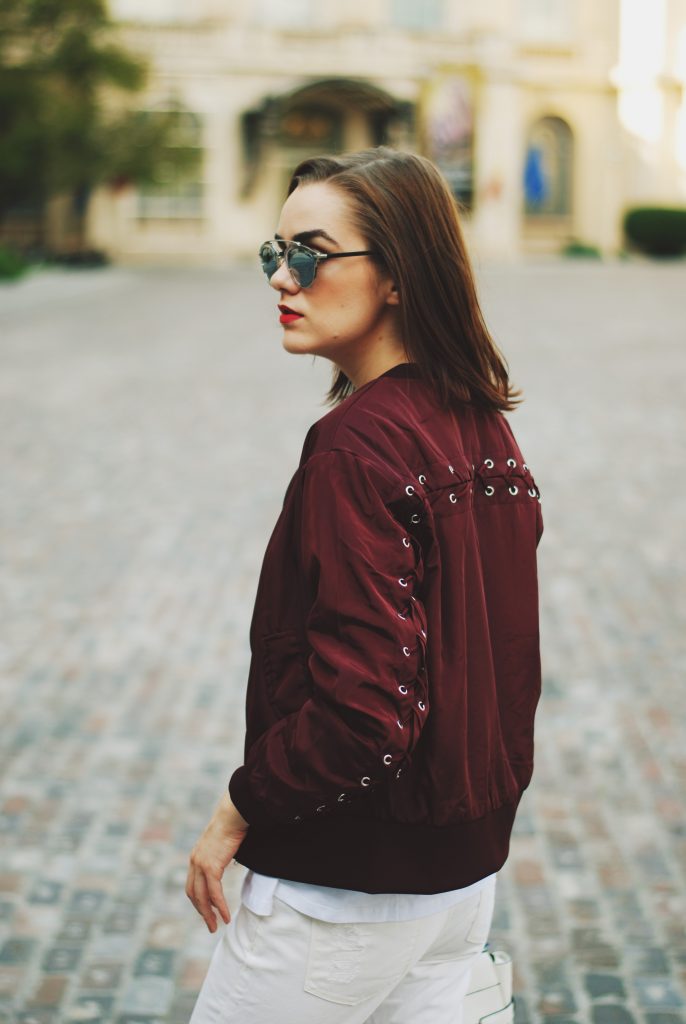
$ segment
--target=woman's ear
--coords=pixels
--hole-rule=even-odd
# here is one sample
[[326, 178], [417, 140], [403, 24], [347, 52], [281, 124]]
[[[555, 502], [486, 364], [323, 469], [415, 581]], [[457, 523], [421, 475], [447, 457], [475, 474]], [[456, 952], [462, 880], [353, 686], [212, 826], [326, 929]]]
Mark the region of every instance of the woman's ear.
[[399, 305], [400, 299], [399, 291], [396, 285], [393, 283], [387, 295], [386, 303], [390, 305]]

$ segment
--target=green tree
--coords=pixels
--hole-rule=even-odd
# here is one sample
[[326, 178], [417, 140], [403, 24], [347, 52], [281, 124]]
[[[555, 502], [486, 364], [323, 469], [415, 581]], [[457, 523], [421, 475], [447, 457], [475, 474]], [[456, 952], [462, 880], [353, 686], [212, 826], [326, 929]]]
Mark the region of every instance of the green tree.
[[83, 220], [91, 190], [99, 184], [132, 181], [142, 185], [160, 184], [171, 163], [183, 174], [196, 168], [199, 156], [197, 147], [185, 142], [183, 112], [173, 109], [155, 113], [132, 109], [126, 105], [126, 95], [141, 91], [149, 78], [149, 66], [144, 58], [129, 52], [116, 40], [117, 25], [109, 17], [106, 0], [0, 0], [0, 228], [10, 209], [24, 203], [42, 205], [54, 194], [71, 194]]

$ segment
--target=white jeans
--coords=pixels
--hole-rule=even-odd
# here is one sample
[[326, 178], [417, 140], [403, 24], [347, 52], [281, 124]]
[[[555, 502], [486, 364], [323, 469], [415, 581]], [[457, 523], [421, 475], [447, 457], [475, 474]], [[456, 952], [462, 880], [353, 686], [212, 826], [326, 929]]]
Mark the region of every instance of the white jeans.
[[260, 917], [241, 905], [235, 917], [222, 929], [189, 1024], [401, 1024], [463, 1024], [462, 1003], [469, 986], [472, 965], [487, 940], [493, 915], [496, 877], [490, 884], [455, 906], [415, 920], [351, 924], [325, 922], [309, 917], [275, 898], [273, 914]]

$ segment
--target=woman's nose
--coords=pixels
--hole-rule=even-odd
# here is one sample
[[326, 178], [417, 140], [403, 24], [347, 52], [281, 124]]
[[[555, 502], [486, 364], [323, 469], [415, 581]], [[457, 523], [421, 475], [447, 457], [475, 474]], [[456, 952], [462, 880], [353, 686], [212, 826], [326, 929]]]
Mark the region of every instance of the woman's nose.
[[271, 287], [278, 291], [286, 291], [292, 294], [298, 290], [298, 286], [291, 275], [286, 264], [285, 258], [269, 280]]

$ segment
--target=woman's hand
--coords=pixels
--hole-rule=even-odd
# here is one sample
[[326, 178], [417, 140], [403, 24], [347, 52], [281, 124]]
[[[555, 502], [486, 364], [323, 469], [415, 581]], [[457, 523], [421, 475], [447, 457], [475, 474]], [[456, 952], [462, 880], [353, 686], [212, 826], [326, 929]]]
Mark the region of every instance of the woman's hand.
[[190, 862], [185, 891], [198, 912], [204, 919], [210, 932], [215, 933], [218, 921], [212, 907], [216, 907], [225, 923], [229, 923], [231, 919], [222, 888], [221, 879], [225, 868], [230, 862], [241, 844], [249, 826], [237, 810], [227, 791], [219, 802], [209, 823], [191, 851]]

